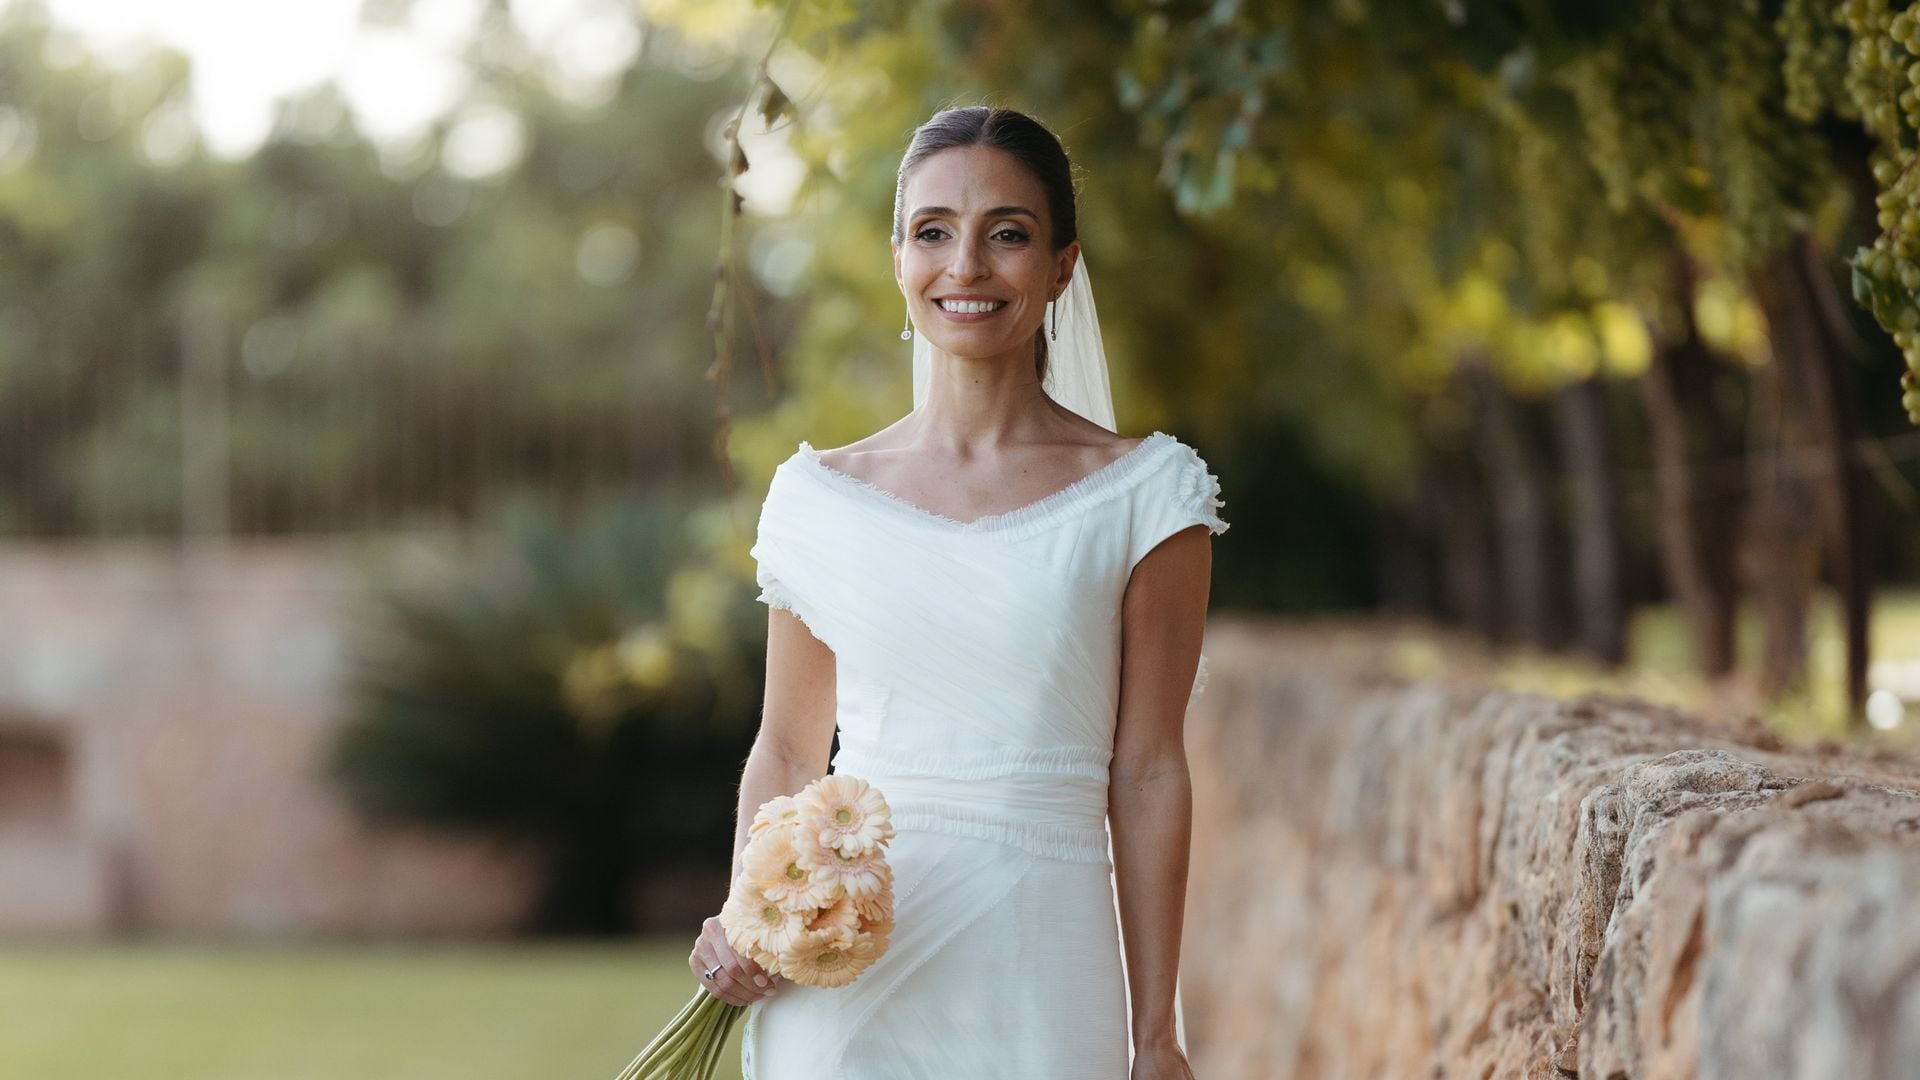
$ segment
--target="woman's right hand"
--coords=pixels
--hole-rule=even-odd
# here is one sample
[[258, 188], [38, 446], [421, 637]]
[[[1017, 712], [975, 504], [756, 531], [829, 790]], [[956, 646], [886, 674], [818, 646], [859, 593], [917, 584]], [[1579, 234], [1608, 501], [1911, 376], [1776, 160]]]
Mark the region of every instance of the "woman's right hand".
[[[727, 942], [720, 918], [716, 915], [707, 918], [689, 959], [690, 968], [703, 987], [716, 996], [731, 1004], [745, 1006], [773, 995], [778, 976], [768, 972], [753, 960], [736, 954]], [[711, 980], [704, 977], [706, 972], [717, 964], [719, 968]]]

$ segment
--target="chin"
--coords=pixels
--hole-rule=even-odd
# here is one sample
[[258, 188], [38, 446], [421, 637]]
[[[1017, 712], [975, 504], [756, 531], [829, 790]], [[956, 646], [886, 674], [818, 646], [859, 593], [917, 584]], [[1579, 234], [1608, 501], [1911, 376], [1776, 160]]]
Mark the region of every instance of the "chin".
[[949, 337], [929, 335], [927, 341], [955, 358], [969, 360], [986, 358], [998, 355], [1006, 351], [1007, 347], [1001, 343], [995, 342], [983, 344], [980, 340], [963, 337], [957, 339]]

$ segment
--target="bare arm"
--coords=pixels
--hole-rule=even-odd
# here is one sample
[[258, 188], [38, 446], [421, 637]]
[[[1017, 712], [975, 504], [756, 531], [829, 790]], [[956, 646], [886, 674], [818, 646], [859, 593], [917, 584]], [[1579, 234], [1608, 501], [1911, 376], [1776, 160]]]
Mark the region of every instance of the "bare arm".
[[1175, 1045], [1174, 1004], [1191, 839], [1192, 789], [1183, 739], [1184, 718], [1202, 647], [1211, 569], [1211, 541], [1206, 528], [1197, 524], [1164, 540], [1135, 565], [1122, 607], [1122, 681], [1109, 795], [1117, 892], [1131, 994], [1133, 1037], [1137, 1053]]
[[817, 639], [791, 611], [770, 607], [763, 715], [760, 728], [742, 773], [731, 874], [738, 876], [753, 817], [764, 802], [778, 795], [795, 793], [827, 772], [836, 716], [836, 663], [834, 653]]
[[[801, 620], [787, 610], [770, 607], [765, 698], [761, 725], [742, 772], [730, 880], [739, 875], [753, 819], [762, 803], [778, 795], [793, 794], [826, 773], [836, 717], [836, 670], [834, 653], [812, 635]], [[773, 976], [749, 957], [738, 956], [728, 944], [718, 915], [707, 917], [689, 959], [690, 970], [702, 978], [704, 988], [733, 1005], [746, 1006], [774, 992]], [[715, 979], [705, 980], [707, 968], [715, 968]]]

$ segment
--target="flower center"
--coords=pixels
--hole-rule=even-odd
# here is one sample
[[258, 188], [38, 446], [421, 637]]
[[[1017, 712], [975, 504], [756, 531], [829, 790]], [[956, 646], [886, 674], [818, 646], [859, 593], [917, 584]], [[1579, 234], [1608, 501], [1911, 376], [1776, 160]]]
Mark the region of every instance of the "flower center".
[[800, 880], [806, 876], [806, 871], [796, 863], [790, 863], [787, 869], [786, 875], [791, 880]]
[[843, 808], [836, 813], [835, 818], [838, 823], [845, 824], [852, 820], [852, 816], [850, 812]]

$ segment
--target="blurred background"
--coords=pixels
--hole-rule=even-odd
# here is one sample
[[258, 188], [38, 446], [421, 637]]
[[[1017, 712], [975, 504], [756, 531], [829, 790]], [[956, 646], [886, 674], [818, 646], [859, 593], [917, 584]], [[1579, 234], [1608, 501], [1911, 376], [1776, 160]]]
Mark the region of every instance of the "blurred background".
[[758, 723], [766, 624], [747, 550], [770, 471], [802, 440], [837, 447], [911, 409], [909, 358], [887, 243], [896, 169], [913, 127], [943, 106], [987, 103], [1028, 110], [1061, 135], [1081, 178], [1081, 241], [1098, 290], [1121, 433], [1173, 432], [1209, 459], [1234, 528], [1215, 542], [1214, 617], [1351, 623], [1409, 678], [1469, 677], [1557, 694], [1611, 688], [1792, 739], [1909, 748], [1920, 688], [1919, 180], [1909, 178], [1920, 32], [1868, 3], [1534, 4], [1529, 15], [1447, 0], [1238, 4], [801, 0], [301, 0], [297, 3], [0, 0], [0, 1017], [0, 1075], [28, 1077], [612, 1076], [693, 991], [684, 955], [725, 894], [738, 775]]

